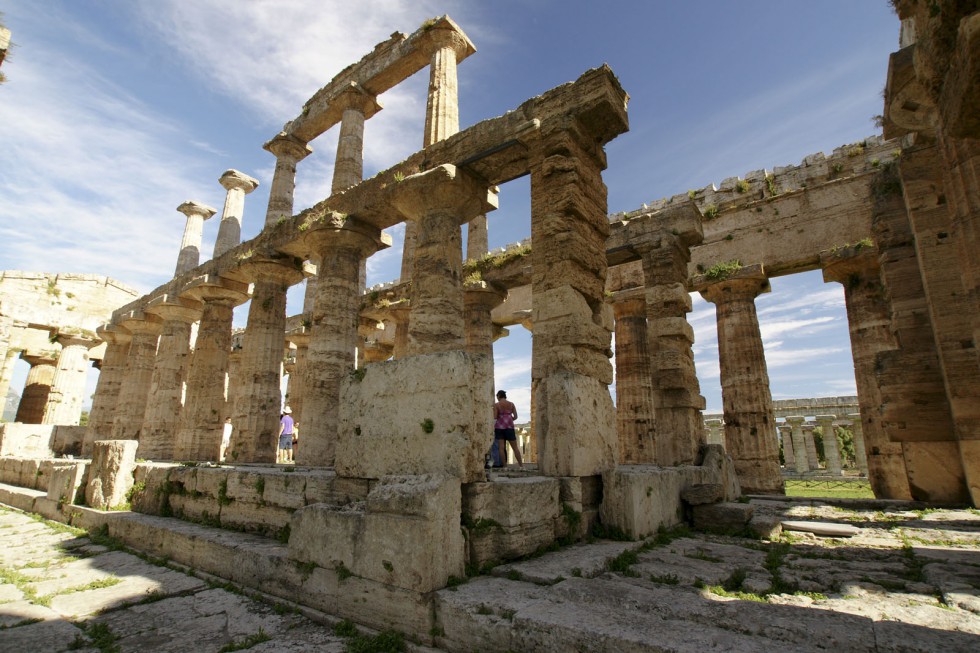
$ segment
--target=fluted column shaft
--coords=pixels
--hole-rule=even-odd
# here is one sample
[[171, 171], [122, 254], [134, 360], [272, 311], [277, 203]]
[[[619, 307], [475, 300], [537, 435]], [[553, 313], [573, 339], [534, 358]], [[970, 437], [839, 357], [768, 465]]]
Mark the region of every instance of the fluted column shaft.
[[59, 334], [57, 338], [62, 347], [58, 360], [42, 422], [43, 424], [66, 425], [77, 425], [81, 416], [87, 374], [89, 367], [89, 349], [100, 342], [93, 334], [88, 336], [77, 334]]
[[[217, 210], [196, 202], [189, 201], [181, 204], [176, 209], [187, 217], [175, 271], [175, 277], [198, 266], [200, 262], [200, 250], [202, 241], [203, 223], [215, 214]], [[144, 453], [141, 448], [140, 454]]]
[[855, 452], [856, 464], [860, 472], [870, 475], [870, 464], [871, 457], [867, 455], [867, 447], [862, 425], [865, 422], [860, 414], [850, 414], [847, 416], [851, 421], [851, 426], [853, 441]]
[[115, 407], [111, 440], [139, 440], [145, 414], [149, 389], [155, 362], [159, 334], [162, 329], [162, 322], [154, 316], [146, 315], [134, 315], [121, 321], [121, 326], [132, 334], [127, 361], [126, 370]]
[[258, 185], [258, 181], [251, 177], [235, 170], [228, 170], [219, 178], [219, 182], [226, 190], [226, 197], [215, 243], [213, 256], [216, 258], [230, 249], [240, 244], [245, 195], [254, 191]]
[[41, 424], [50, 392], [56, 369], [57, 358], [50, 358], [39, 356], [30, 356], [25, 355], [21, 357], [31, 365], [16, 413], [15, 421], [24, 424]]
[[233, 432], [229, 454], [234, 462], [254, 462], [275, 463], [281, 403], [281, 370], [286, 319], [286, 294], [289, 286], [302, 280], [302, 270], [291, 257], [283, 260], [258, 260], [247, 263], [242, 269], [243, 274], [254, 280], [253, 294], [249, 309], [247, 328], [244, 335], [238, 379], [231, 379], [239, 389], [233, 413]]
[[792, 445], [794, 453], [794, 457], [795, 469], [797, 473], [803, 474], [809, 471], [809, 467], [806, 444], [802, 426], [805, 418], [801, 416], [786, 417], [786, 422], [790, 425], [792, 434]]
[[276, 164], [271, 185], [268, 206], [264, 226], [268, 227], [274, 225], [281, 219], [287, 219], [292, 217], [294, 208], [294, 194], [297, 163], [311, 153], [312, 149], [305, 143], [294, 137], [282, 132], [264, 145], [264, 148], [276, 157]]
[[464, 291], [464, 314], [465, 350], [472, 353], [486, 354], [492, 364], [493, 358], [494, 325], [491, 318], [491, 311], [503, 302], [506, 294], [491, 287], [484, 282], [478, 284], [468, 285]]
[[787, 425], [777, 426], [783, 446], [783, 451], [784, 465], [786, 469], [795, 469], [795, 453], [791, 426]]
[[656, 450], [657, 428], [654, 410], [654, 385], [648, 339], [645, 292], [642, 288], [615, 292], [611, 301], [615, 317], [616, 405], [617, 427], [619, 442], [619, 464], [652, 464], [656, 462]]
[[226, 377], [232, 338], [233, 307], [247, 299], [247, 285], [222, 279], [207, 285], [200, 285], [185, 291], [186, 295], [204, 303], [195, 346], [188, 368], [185, 401], [178, 428], [174, 451], [174, 459], [193, 461], [218, 460], [224, 421], [226, 417]]
[[784, 494], [784, 485], [779, 465], [776, 426], [763, 344], [754, 299], [760, 293], [769, 291], [769, 282], [760, 266], [751, 266], [740, 270], [730, 277], [711, 284], [701, 290], [701, 296], [716, 305], [720, 368], [727, 450], [732, 457], [742, 490], [750, 494]]
[[162, 329], [158, 344], [157, 354], [150, 383], [150, 395], [153, 399], [147, 402], [140, 442], [139, 452], [142, 458], [156, 461], [173, 459], [174, 447], [183, 404], [183, 392], [190, 356], [190, 339], [192, 324], [199, 319], [203, 309], [201, 304], [192, 300], [178, 300], [174, 298], [171, 302], [149, 306], [144, 310], [162, 319]]
[[803, 423], [802, 428], [806, 450], [808, 466], [810, 470], [819, 471], [819, 460], [816, 449], [813, 431], [815, 425], [808, 423]]
[[317, 291], [311, 318], [311, 335], [303, 381], [304, 395], [302, 414], [303, 442], [297, 453], [297, 462], [307, 465], [328, 466], [333, 464], [338, 433], [340, 390], [341, 380], [354, 369], [360, 301], [358, 289], [358, 269], [360, 259], [378, 249], [381, 235], [379, 231], [352, 218], [346, 220], [337, 217], [332, 221], [308, 232], [310, 247], [322, 262], [318, 270]]
[[122, 385], [126, 376], [131, 335], [119, 326], [108, 324], [98, 329], [97, 333], [107, 344], [101, 367], [84, 440], [82, 447], [82, 455], [87, 457], [92, 455], [92, 443], [96, 440], [110, 439], [112, 432], [115, 412]]
[[842, 469], [840, 455], [834, 422], [835, 418], [833, 415], [818, 415], [816, 418], [817, 424], [821, 427], [823, 436], [823, 446], [827, 469], [827, 474], [838, 476], [842, 474]]
[[305, 327], [301, 327], [297, 330], [288, 332], [286, 336], [296, 347], [296, 361], [292, 370], [289, 374], [289, 379], [287, 392], [288, 396], [288, 402], [296, 418], [302, 418], [306, 392], [304, 382], [307, 374], [306, 369], [309, 356], [310, 330]]

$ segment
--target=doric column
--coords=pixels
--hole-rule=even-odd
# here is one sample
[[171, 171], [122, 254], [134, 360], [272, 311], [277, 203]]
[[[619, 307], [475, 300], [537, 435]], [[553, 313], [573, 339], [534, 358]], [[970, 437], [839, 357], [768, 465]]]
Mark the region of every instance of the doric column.
[[[174, 276], [177, 276], [198, 266], [200, 262], [200, 251], [202, 239], [203, 223], [215, 214], [217, 210], [194, 201], [186, 201], [177, 207], [177, 211], [183, 213], [186, 217], [186, 221]], [[145, 458], [144, 452], [141, 444], [140, 455]]]
[[870, 472], [869, 457], [867, 454], [867, 448], [862, 426], [863, 420], [861, 414], [850, 414], [847, 416], [851, 421], [851, 427], [855, 453], [856, 465], [861, 473], [868, 475]]
[[623, 464], [652, 464], [656, 462], [656, 448], [657, 428], [654, 407], [653, 371], [650, 358], [645, 295], [643, 287], [614, 291], [610, 299], [615, 316], [616, 410], [619, 451], [618, 463]]
[[14, 321], [12, 317], [2, 314], [3, 307], [0, 301], [0, 397], [6, 398], [16, 363], [17, 358], [20, 350], [10, 348], [12, 333], [14, 325]]
[[842, 469], [837, 437], [834, 422], [836, 418], [834, 415], [817, 415], [815, 419], [822, 430], [823, 436], [823, 446], [825, 458], [827, 466], [827, 474], [837, 476], [842, 475]]
[[295, 184], [296, 166], [299, 161], [312, 153], [312, 149], [297, 137], [281, 132], [275, 137], [262, 146], [276, 157], [276, 164], [271, 185], [267, 212], [264, 224], [265, 228], [275, 225], [280, 219], [287, 219], [293, 216], [293, 203]]
[[788, 469], [795, 469], [795, 456], [792, 432], [792, 428], [788, 423], [779, 425], [777, 427], [783, 447], [784, 468]]
[[77, 425], [81, 416], [87, 375], [90, 365], [88, 351], [101, 342], [94, 332], [58, 333], [57, 340], [62, 347], [59, 354], [56, 368], [42, 421], [43, 424], [64, 425]]
[[254, 191], [258, 184], [257, 180], [236, 170], [228, 170], [219, 178], [219, 182], [226, 190], [226, 197], [212, 257], [216, 258], [230, 249], [240, 244], [245, 195]]
[[878, 254], [876, 248], [851, 246], [824, 253], [821, 257], [824, 281], [841, 283], [844, 292], [860, 415], [855, 421], [864, 432], [868, 445], [868, 457], [859, 457], [859, 464], [868, 474], [872, 490], [878, 499], [912, 499], [902, 442], [891, 442], [882, 422], [882, 391], [876, 371], [879, 356], [897, 349], [896, 337], [891, 328], [891, 311], [882, 284], [879, 271]]
[[92, 443], [96, 440], [111, 439], [115, 412], [122, 385], [126, 376], [131, 334], [120, 326], [112, 324], [105, 324], [97, 329], [96, 333], [107, 345], [103, 359], [90, 413], [88, 425], [82, 448], [82, 455], [87, 457], [92, 455]]
[[408, 335], [411, 311], [407, 301], [401, 305], [397, 305], [390, 306], [388, 310], [395, 322], [395, 333], [393, 343], [392, 358], [397, 360], [408, 355], [409, 347], [409, 339]]
[[156, 316], [134, 311], [120, 319], [119, 323], [131, 336], [125, 375], [121, 383], [119, 394], [114, 411], [111, 440], [139, 440], [146, 409], [146, 404], [156, 356], [158, 337], [162, 329], [162, 321]]
[[717, 444], [725, 446], [723, 424], [723, 420], [719, 419], [708, 419], [704, 421], [707, 431], [707, 444]]
[[448, 164], [407, 178], [399, 183], [392, 203], [408, 220], [418, 223], [417, 238], [410, 293], [411, 313], [409, 328], [409, 355], [424, 354], [463, 349], [464, 343], [461, 225], [476, 215], [496, 208], [496, 195], [485, 186], [454, 166]]
[[162, 322], [162, 330], [158, 343], [157, 354], [150, 382], [150, 396], [152, 400], [147, 402], [140, 439], [139, 453], [142, 458], [157, 461], [173, 459], [175, 440], [183, 404], [183, 393], [190, 356], [190, 340], [192, 324], [200, 319], [204, 306], [196, 300], [174, 296], [160, 296], [151, 301], [144, 309], [145, 313], [157, 316]]
[[794, 454], [795, 471], [800, 474], [808, 472], [810, 468], [808, 463], [807, 448], [802, 427], [805, 419], [803, 416], [791, 416], [786, 418], [786, 422], [791, 426], [791, 432], [792, 446]]
[[318, 269], [317, 292], [311, 317], [311, 335], [305, 372], [303, 412], [301, 418], [303, 442], [297, 453], [298, 462], [307, 465], [332, 466], [338, 433], [340, 386], [342, 379], [354, 369], [360, 301], [358, 286], [359, 261], [383, 246], [390, 245], [390, 239], [376, 228], [355, 219], [333, 214], [306, 231], [306, 241], [311, 252], [322, 264]]
[[56, 369], [57, 357], [52, 351], [51, 355], [30, 355], [22, 354], [21, 358], [31, 365], [20, 400], [15, 418], [16, 422], [27, 424], [41, 424], [50, 392]]
[[296, 345], [296, 357], [293, 369], [289, 372], [288, 391], [288, 403], [297, 418], [301, 417], [306, 393], [303, 383], [306, 375], [306, 366], [308, 358], [309, 343], [311, 339], [311, 329], [305, 326], [301, 326], [286, 332], [286, 340]]
[[693, 283], [704, 299], [715, 304], [718, 337], [721, 383], [724, 409], [725, 437], [728, 453], [732, 456], [742, 490], [749, 494], [784, 494], [784, 484], [779, 466], [776, 427], [763, 344], [754, 299], [761, 293], [770, 291], [769, 283], [761, 264], [741, 268], [720, 279], [710, 279], [700, 274]]
[[687, 289], [687, 266], [690, 259], [690, 247], [702, 241], [700, 215], [693, 206], [680, 205], [674, 215], [658, 216], [658, 221], [646, 220], [646, 224], [630, 225], [638, 232], [635, 248], [641, 257], [646, 295], [648, 336], [654, 377], [654, 406], [657, 422], [657, 464], [664, 466], [692, 464], [705, 440], [704, 427], [701, 412], [705, 406], [696, 375], [693, 352], [694, 332], [686, 317], [693, 307]]
[[360, 183], [363, 178], [363, 137], [365, 120], [371, 117], [382, 108], [374, 96], [366, 92], [358, 85], [351, 83], [351, 85], [331, 101], [342, 114], [331, 192], [334, 195]]
[[481, 281], [465, 285], [464, 292], [464, 322], [465, 350], [469, 352], [486, 354], [492, 363], [493, 360], [494, 325], [491, 318], [491, 311], [502, 303], [506, 296], [506, 292], [498, 290], [485, 282]]
[[219, 277], [208, 276], [197, 279], [186, 287], [180, 295], [204, 303], [195, 346], [188, 368], [185, 401], [178, 427], [174, 453], [175, 459], [194, 461], [218, 460], [224, 421], [227, 416], [226, 397], [226, 377], [232, 340], [231, 330], [234, 307], [248, 299], [247, 284]]
[[468, 222], [467, 231], [466, 259], [478, 260], [488, 253], [489, 246], [488, 231], [488, 223], [486, 215], [479, 215]]
[[235, 462], [275, 463], [281, 398], [280, 381], [286, 319], [286, 294], [290, 286], [303, 280], [302, 260], [290, 257], [248, 259], [238, 271], [254, 282], [253, 290], [243, 342], [240, 366], [237, 379], [232, 379], [238, 386], [238, 394], [232, 416], [233, 431], [229, 456]]
[[816, 450], [813, 432], [815, 425], [811, 423], [805, 422], [802, 427], [807, 457], [808, 468], [812, 471], [818, 472], [820, 468], [818, 455]]

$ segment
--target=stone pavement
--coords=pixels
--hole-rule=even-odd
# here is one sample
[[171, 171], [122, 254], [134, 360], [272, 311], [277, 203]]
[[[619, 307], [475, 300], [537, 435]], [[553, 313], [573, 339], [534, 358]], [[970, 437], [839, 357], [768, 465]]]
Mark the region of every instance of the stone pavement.
[[[752, 500], [756, 513], [768, 513], [773, 519], [855, 526], [854, 537], [829, 538], [803, 532], [787, 532], [776, 542], [677, 530], [643, 542], [595, 541], [494, 568], [491, 573], [435, 593], [439, 623], [430, 634], [441, 649], [457, 651], [759, 651], [974, 652], [980, 649], [980, 512], [973, 510], [898, 510], [882, 502], [763, 501]], [[97, 651], [345, 651], [351, 642], [286, 606], [260, 601], [168, 566], [165, 561], [142, 559], [104, 540], [0, 507], [0, 652]]]

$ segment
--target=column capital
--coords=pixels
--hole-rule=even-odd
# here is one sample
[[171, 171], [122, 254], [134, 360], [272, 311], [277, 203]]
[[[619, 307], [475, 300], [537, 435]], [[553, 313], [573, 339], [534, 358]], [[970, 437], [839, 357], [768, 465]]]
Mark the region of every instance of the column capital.
[[181, 297], [186, 297], [197, 301], [226, 303], [234, 306], [245, 303], [249, 299], [248, 284], [211, 274], [196, 278], [183, 287], [180, 292]]
[[805, 416], [785, 416], [786, 423], [795, 426], [802, 425], [805, 420]]
[[58, 351], [49, 351], [30, 354], [22, 352], [19, 357], [33, 367], [37, 365], [52, 365], [56, 364], [58, 356]]
[[452, 48], [456, 55], [457, 63], [463, 60], [476, 52], [475, 46], [452, 19], [445, 15], [426, 22], [420, 30], [424, 30], [422, 37], [418, 41], [420, 49], [424, 51], [430, 56], [440, 49], [447, 48]]
[[353, 109], [362, 114], [365, 119], [369, 119], [384, 107], [377, 100], [376, 96], [368, 92], [356, 82], [351, 82], [330, 101], [331, 109], [336, 109], [340, 114], [349, 109]]
[[311, 337], [311, 328], [306, 326], [300, 326], [286, 332], [285, 336], [285, 340], [297, 346], [297, 348], [306, 347], [309, 345]]
[[90, 349], [102, 343], [102, 341], [96, 333], [85, 329], [69, 328], [65, 329], [60, 329], [54, 339], [64, 348], [72, 346], [83, 346]]
[[262, 146], [263, 148], [271, 153], [278, 159], [284, 159], [289, 160], [295, 163], [303, 159], [313, 152], [312, 148], [305, 142], [292, 135], [282, 131]]
[[157, 316], [146, 313], [141, 310], [134, 310], [128, 312], [119, 319], [120, 325], [133, 335], [150, 335], [155, 336], [160, 334], [162, 330], [162, 320]]
[[873, 244], [860, 243], [821, 252], [820, 261], [824, 282], [837, 282], [847, 286], [853, 274], [873, 274], [877, 276], [879, 271], [878, 250]]
[[309, 251], [313, 253], [318, 260], [323, 256], [323, 252], [332, 248], [354, 248], [362, 258], [391, 246], [392, 240], [390, 235], [367, 223], [340, 213], [332, 212], [304, 224], [310, 225], [304, 234], [303, 241]]
[[407, 177], [397, 185], [393, 193], [392, 204], [408, 220], [416, 221], [433, 214], [444, 215], [455, 219], [461, 225], [480, 215], [497, 208], [498, 200], [496, 191], [451, 164], [445, 164], [433, 169]]
[[129, 331], [117, 324], [111, 323], [106, 323], [96, 328], [96, 334], [104, 341], [111, 345], [126, 345], [131, 341], [132, 335]]
[[298, 283], [304, 279], [303, 259], [287, 255], [275, 254], [271, 256], [254, 255], [242, 259], [235, 273], [252, 282], [263, 281], [276, 281], [291, 285]]
[[[697, 289], [705, 300], [717, 304], [741, 300], [752, 300], [760, 294], [766, 293], [771, 290], [769, 281], [761, 264], [747, 266], [740, 266], [728, 272], [723, 271], [716, 273], [710, 270], [703, 274], [696, 275], [691, 281], [691, 287]], [[739, 265], [737, 261], [733, 261], [734, 265]]]
[[169, 294], [162, 294], [150, 299], [144, 309], [144, 313], [156, 316], [165, 321], [178, 321], [190, 324], [199, 320], [203, 311], [203, 305], [200, 301], [185, 297]]
[[827, 423], [831, 423], [837, 420], [837, 417], [834, 415], [815, 415], [815, 420], [818, 424], [822, 425]]
[[614, 318], [619, 319], [625, 317], [637, 317], [646, 315], [646, 288], [639, 286], [622, 289], [614, 291], [608, 296], [608, 302], [612, 305], [614, 313]]
[[229, 169], [224, 172], [219, 179], [219, 183], [228, 191], [235, 190], [242, 190], [246, 195], [255, 190], [259, 184], [257, 180], [239, 171], [233, 169]]
[[175, 209], [189, 218], [193, 216], [199, 216], [205, 221], [217, 213], [216, 209], [199, 202], [191, 200], [186, 200]]
[[464, 303], [467, 308], [482, 308], [489, 311], [503, 303], [507, 294], [505, 290], [500, 290], [484, 281], [464, 283]]

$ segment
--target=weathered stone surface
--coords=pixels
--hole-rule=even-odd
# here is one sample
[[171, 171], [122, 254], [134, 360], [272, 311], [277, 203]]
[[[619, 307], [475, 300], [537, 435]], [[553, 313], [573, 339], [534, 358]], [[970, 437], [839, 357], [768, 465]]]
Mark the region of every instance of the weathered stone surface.
[[858, 533], [858, 529], [853, 526], [840, 524], [805, 521], [783, 520], [781, 523], [782, 527], [787, 530], [808, 532], [823, 536], [834, 537], [850, 537]]
[[47, 498], [61, 504], [74, 504], [80, 489], [84, 488], [87, 474], [88, 463], [84, 461], [77, 462], [58, 462], [53, 465], [47, 489]]
[[[538, 443], [539, 466], [544, 473], [555, 476], [589, 476], [603, 473], [615, 464], [618, 449], [612, 400], [607, 386], [600, 380], [571, 372], [556, 372], [539, 382], [538, 393], [545, 405], [550, 406], [546, 415], [538, 409], [536, 427], [542, 429], [542, 417], [547, 425], [547, 438], [538, 430]], [[560, 411], [554, 408], [563, 407]]]
[[702, 505], [720, 502], [724, 499], [724, 486], [720, 483], [703, 483], [689, 486], [685, 488], [681, 491], [681, 499], [688, 504], [693, 505]]
[[6, 423], [0, 425], [0, 456], [13, 456], [29, 458], [44, 458], [52, 456], [51, 444], [53, 425]]
[[692, 510], [693, 526], [697, 529], [712, 532], [725, 533], [734, 532], [744, 529], [752, 518], [754, 511], [752, 505], [740, 503], [715, 503], [711, 504], [694, 506]]
[[91, 507], [105, 510], [126, 503], [128, 493], [133, 486], [136, 453], [139, 442], [129, 440], [112, 440], [108, 441], [97, 441], [94, 447], [92, 463], [89, 469], [89, 479], [86, 489], [86, 504]]

